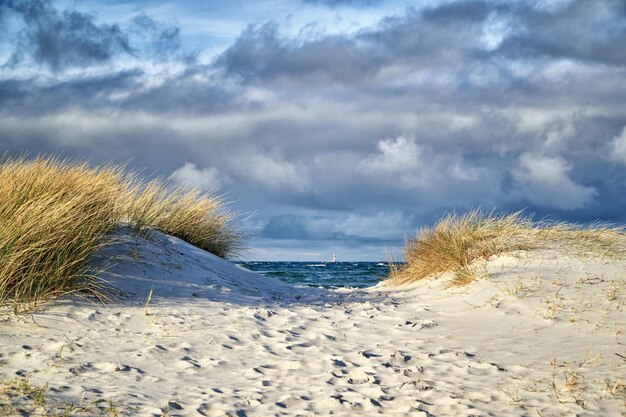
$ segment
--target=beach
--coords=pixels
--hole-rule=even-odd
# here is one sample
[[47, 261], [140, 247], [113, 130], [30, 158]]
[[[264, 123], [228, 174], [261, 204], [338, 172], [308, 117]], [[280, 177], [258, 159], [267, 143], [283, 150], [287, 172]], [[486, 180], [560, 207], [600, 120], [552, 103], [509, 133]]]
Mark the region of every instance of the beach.
[[403, 417], [626, 417], [626, 0], [376, 0], [138, 1], [0, 0], [0, 417], [317, 417], [392, 416]]
[[[89, 410], [84, 415], [102, 414], [160, 416], [309, 416], [332, 415], [465, 416], [619, 416], [625, 413], [626, 351], [623, 344], [626, 262], [576, 254], [559, 249], [524, 251], [492, 258], [484, 264], [489, 276], [465, 287], [450, 287], [446, 275], [401, 287], [379, 285], [365, 289], [332, 290], [291, 286], [243, 269], [170, 236], [154, 232], [150, 237], [120, 236], [122, 241], [105, 250], [94, 264], [107, 269], [99, 275], [119, 290], [108, 303], [68, 296], [24, 315], [4, 314], [0, 328], [0, 357], [3, 379], [26, 378], [32, 386], [48, 386], [47, 409], [69, 404]], [[2, 410], [7, 416], [31, 406], [26, 395]]]

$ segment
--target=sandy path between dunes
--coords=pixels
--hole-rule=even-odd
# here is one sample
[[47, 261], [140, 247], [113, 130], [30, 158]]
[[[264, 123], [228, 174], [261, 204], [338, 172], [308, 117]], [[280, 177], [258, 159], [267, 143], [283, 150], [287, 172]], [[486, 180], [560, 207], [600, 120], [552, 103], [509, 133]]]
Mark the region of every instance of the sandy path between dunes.
[[[88, 402], [100, 398], [113, 399], [121, 415], [283, 416], [366, 415], [431, 416], [618, 416], [626, 414], [626, 350], [623, 345], [626, 262], [573, 257], [555, 250], [494, 259], [487, 265], [492, 278], [461, 289], [445, 289], [445, 279], [426, 281], [408, 288], [331, 291], [291, 287], [238, 268], [171, 237], [157, 234], [150, 240], [135, 238], [108, 250], [117, 260], [105, 276], [126, 294], [108, 306], [77, 300], [64, 300], [30, 316], [5, 316], [0, 326], [0, 368], [5, 377], [26, 376], [34, 383], [48, 384], [56, 399]], [[151, 287], [154, 293], [148, 315], [144, 315], [144, 303]]]

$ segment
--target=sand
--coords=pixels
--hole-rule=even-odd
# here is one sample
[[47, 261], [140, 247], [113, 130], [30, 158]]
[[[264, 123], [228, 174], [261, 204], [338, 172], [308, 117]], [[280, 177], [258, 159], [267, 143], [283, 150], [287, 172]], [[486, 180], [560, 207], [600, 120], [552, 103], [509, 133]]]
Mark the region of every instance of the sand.
[[[78, 298], [65, 298], [29, 315], [15, 316], [4, 310], [0, 327], [0, 371], [6, 380], [25, 377], [32, 384], [49, 386], [49, 404], [91, 404], [95, 413], [104, 409], [103, 399], [111, 400], [119, 415], [161, 416], [371, 416], [622, 416], [626, 414], [626, 349], [624, 345], [624, 305], [626, 301], [626, 263], [557, 249], [523, 252], [493, 258], [485, 265], [490, 277], [461, 288], [449, 288], [450, 277], [428, 280], [402, 288], [343, 289], [338, 291], [294, 287], [252, 273], [169, 236], [156, 233], [149, 238], [128, 238], [103, 253], [96, 263], [101, 266], [108, 255], [115, 260], [101, 276], [123, 292], [108, 305]], [[146, 300], [152, 288], [152, 297], [146, 312]]]

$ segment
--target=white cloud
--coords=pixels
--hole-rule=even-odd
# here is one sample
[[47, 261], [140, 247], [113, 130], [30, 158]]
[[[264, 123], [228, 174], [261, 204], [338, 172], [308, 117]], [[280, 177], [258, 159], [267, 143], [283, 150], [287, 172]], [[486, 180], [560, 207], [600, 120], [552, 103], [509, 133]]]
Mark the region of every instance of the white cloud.
[[389, 172], [397, 172], [410, 170], [416, 166], [419, 162], [421, 157], [422, 151], [421, 147], [416, 144], [414, 139], [408, 139], [402, 136], [394, 140], [390, 139], [381, 141], [377, 144], [381, 154], [367, 160], [371, 170], [377, 170]]
[[217, 168], [213, 167], [198, 169], [194, 163], [187, 162], [173, 173], [171, 177], [174, 181], [182, 185], [197, 187], [203, 190], [216, 190], [226, 183], [230, 182], [229, 179], [220, 173]]
[[626, 165], [626, 125], [622, 131], [620, 135], [612, 139], [611, 146], [611, 159]]
[[573, 167], [560, 157], [535, 156], [528, 154], [524, 154], [519, 158], [519, 166], [512, 171], [513, 178], [524, 195], [533, 203], [541, 206], [567, 210], [579, 209], [589, 204], [598, 193], [593, 187], [588, 187], [577, 184], [567, 175]]
[[357, 169], [362, 172], [376, 175], [385, 174], [395, 174], [403, 185], [409, 187], [417, 187], [424, 184], [424, 180], [421, 174], [422, 157], [424, 149], [415, 143], [415, 140], [401, 136], [396, 139], [392, 139], [382, 140], [378, 142], [378, 153], [363, 160], [358, 165]]
[[511, 20], [498, 15], [494, 13], [492, 13], [485, 22], [482, 29], [482, 36], [479, 38], [486, 50], [495, 50], [510, 33], [512, 33], [514, 24]]
[[378, 142], [378, 153], [370, 156], [360, 162], [357, 167], [357, 171], [378, 177], [386, 177], [406, 188], [432, 188], [443, 181], [480, 181], [487, 173], [486, 168], [468, 166], [460, 155], [453, 154], [438, 154], [428, 147], [419, 145], [412, 139], [401, 136], [395, 139], [382, 140]]
[[303, 190], [307, 188], [309, 183], [305, 176], [300, 172], [295, 164], [286, 160], [280, 155], [271, 155], [263, 153], [252, 152], [246, 154], [242, 152], [233, 156], [229, 163], [229, 167], [232, 173], [251, 182], [274, 188], [290, 188], [298, 190]]

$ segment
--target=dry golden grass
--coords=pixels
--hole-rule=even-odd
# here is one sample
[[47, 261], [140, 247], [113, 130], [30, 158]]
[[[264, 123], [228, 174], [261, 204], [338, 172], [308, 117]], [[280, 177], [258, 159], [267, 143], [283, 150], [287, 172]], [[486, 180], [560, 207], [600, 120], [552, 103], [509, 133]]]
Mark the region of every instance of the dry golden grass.
[[242, 237], [231, 225], [231, 216], [220, 200], [194, 190], [170, 187], [166, 181], [159, 180], [144, 182], [135, 174], [124, 172], [124, 167], [109, 165], [91, 169], [87, 164], [52, 158], [40, 157], [30, 161], [23, 159], [4, 159], [0, 161], [0, 305], [12, 303], [16, 312], [21, 309], [32, 307], [49, 298], [77, 291], [102, 294], [98, 281], [88, 276], [90, 256], [112, 242], [111, 233], [121, 225], [129, 225], [137, 232], [159, 229], [222, 257], [238, 249]]
[[169, 234], [180, 238], [196, 246], [222, 257], [240, 249], [241, 235], [230, 226], [232, 214], [224, 208], [224, 204], [220, 199], [193, 189], [181, 188], [173, 188], [161, 180], [156, 180], [146, 183], [134, 177], [131, 181], [129, 176], [126, 180], [127, 186], [122, 199], [125, 203], [124, 212], [126, 217], [136, 230], [155, 228]]
[[593, 253], [608, 257], [620, 257], [624, 255], [622, 243], [625, 229], [602, 223], [597, 223], [585, 229], [577, 225], [561, 222], [534, 222], [531, 216], [526, 216], [521, 212], [506, 214], [497, 214], [477, 209], [462, 215], [455, 213], [446, 215], [431, 228], [424, 228], [418, 231], [415, 237], [407, 240], [404, 249], [405, 264], [400, 268], [392, 267], [390, 276], [386, 283], [393, 285], [407, 284], [428, 277], [435, 277], [447, 272], [452, 272], [456, 275], [453, 284], [464, 285], [471, 283], [478, 277], [485, 275], [484, 268], [474, 262], [478, 260], [487, 260], [493, 255], [554, 245], [563, 245], [572, 251]]

